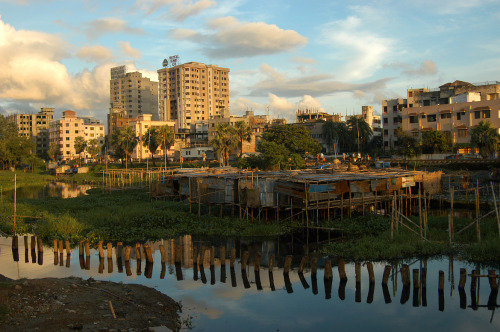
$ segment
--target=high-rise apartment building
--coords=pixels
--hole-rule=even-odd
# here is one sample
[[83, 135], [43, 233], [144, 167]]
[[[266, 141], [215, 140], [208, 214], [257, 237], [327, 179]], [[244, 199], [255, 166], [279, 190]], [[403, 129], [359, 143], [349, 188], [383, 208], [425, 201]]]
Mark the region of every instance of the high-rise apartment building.
[[30, 137], [35, 144], [35, 152], [40, 157], [45, 157], [45, 153], [47, 152], [49, 145], [49, 122], [53, 121], [54, 117], [54, 108], [41, 108], [40, 112], [36, 114], [14, 114], [7, 117], [7, 120], [13, 122], [17, 125], [19, 136], [26, 137]]
[[188, 129], [198, 121], [205, 121], [216, 116], [229, 116], [229, 69], [217, 66], [194, 62], [190, 62], [172, 67], [163, 68], [158, 70], [159, 80], [159, 111], [161, 120], [166, 121], [176, 121], [176, 132]]
[[126, 72], [126, 66], [111, 67], [110, 94], [110, 111], [108, 119], [108, 134], [111, 134], [114, 128], [113, 125], [115, 118], [127, 119], [125, 118], [134, 119], [143, 114], [151, 114], [153, 120], [159, 120], [158, 107], [158, 82], [152, 81], [148, 78], [144, 77], [138, 72]]
[[374, 137], [377, 136], [381, 136], [381, 130], [382, 132], [381, 123], [381, 116], [374, 113], [374, 111], [373, 106], [362, 106], [362, 116], [364, 120], [365, 120], [372, 130], [372, 134]]

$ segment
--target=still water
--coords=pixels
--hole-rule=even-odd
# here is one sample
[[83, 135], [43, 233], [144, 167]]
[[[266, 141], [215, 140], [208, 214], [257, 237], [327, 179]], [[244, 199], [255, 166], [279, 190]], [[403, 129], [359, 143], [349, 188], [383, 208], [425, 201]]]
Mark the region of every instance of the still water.
[[[347, 283], [340, 283], [337, 267], [333, 265], [333, 282], [330, 287], [324, 280], [324, 258], [319, 258], [316, 278], [311, 272], [311, 264], [307, 265], [303, 272], [303, 277], [297, 272], [301, 256], [294, 256], [292, 268], [287, 277], [283, 272], [283, 263], [286, 253], [280, 241], [230, 241], [222, 242], [226, 250], [225, 266], [220, 263], [219, 249], [214, 250], [215, 263], [210, 267], [210, 251], [205, 253], [202, 265], [193, 264], [193, 248], [212, 245], [195, 241], [188, 235], [179, 239], [148, 243], [153, 250], [153, 265], [147, 264], [143, 256], [142, 261], [136, 260], [133, 248], [129, 264], [117, 259], [115, 248], [111, 259], [104, 258], [101, 262], [97, 250], [90, 250], [90, 262], [78, 254], [78, 248], [73, 249], [70, 256], [54, 254], [52, 248], [46, 246], [42, 256], [25, 249], [21, 237], [19, 242], [19, 262], [14, 261], [10, 238], [0, 238], [0, 273], [12, 279], [77, 276], [86, 279], [90, 277], [99, 280], [140, 284], [154, 288], [183, 303], [182, 318], [189, 318], [195, 331], [310, 331], [314, 330], [385, 331], [399, 330], [410, 331], [500, 331], [500, 317], [495, 314], [497, 293], [491, 291], [487, 278], [478, 278], [477, 292], [471, 293], [471, 277], [467, 277], [465, 292], [459, 293], [458, 287], [460, 268], [466, 268], [468, 275], [474, 269], [480, 269], [480, 274], [488, 274], [487, 268], [480, 268], [475, 264], [449, 258], [421, 260], [405, 260], [411, 270], [427, 267], [427, 283], [418, 288], [403, 289], [398, 263], [392, 266], [397, 273], [391, 273], [386, 289], [381, 286], [382, 276], [386, 263], [373, 263], [376, 284], [370, 286], [366, 264], [361, 267], [361, 283], [355, 284], [355, 264], [346, 264]], [[240, 253], [249, 251], [248, 267], [242, 273]], [[262, 253], [260, 273], [255, 273], [254, 264], [257, 251]], [[440, 269], [444, 272], [444, 292], [438, 293], [438, 278]], [[175, 247], [182, 249], [182, 264], [174, 264]], [[234, 269], [230, 268], [230, 251], [234, 246], [237, 253]], [[166, 248], [165, 263], [161, 263], [160, 243]], [[268, 263], [272, 253], [275, 257], [271, 278]], [[221, 242], [217, 242], [213, 248], [219, 248]]]
[[[90, 185], [78, 185], [69, 183], [59, 182], [51, 182], [44, 186], [24, 186], [17, 189], [16, 196], [18, 200], [23, 198], [34, 199], [38, 199], [50, 197], [72, 198], [80, 196], [85, 195], [87, 191], [92, 188]], [[9, 199], [13, 199], [14, 195], [14, 191], [13, 190], [2, 193]]]

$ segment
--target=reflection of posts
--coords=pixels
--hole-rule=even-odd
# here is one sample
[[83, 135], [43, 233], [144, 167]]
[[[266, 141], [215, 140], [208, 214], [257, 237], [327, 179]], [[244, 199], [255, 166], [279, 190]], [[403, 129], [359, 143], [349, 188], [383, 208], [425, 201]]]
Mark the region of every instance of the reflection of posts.
[[426, 288], [427, 282], [426, 284], [427, 271], [427, 267], [426, 269], [425, 267], [421, 269], [421, 303], [423, 307], [427, 307]]
[[164, 279], [166, 272], [166, 266], [165, 262], [162, 262], [161, 264], [161, 268], [160, 279]]
[[107, 259], [108, 270], [108, 274], [111, 274], [113, 271], [113, 259], [109, 257]]
[[308, 256], [303, 256], [300, 263], [298, 271], [299, 278], [304, 288], [304, 289], [308, 289], [310, 287], [306, 280], [305, 279], [303, 273], [303, 271], [309, 260]]
[[315, 258], [312, 258], [311, 267], [311, 275], [312, 291], [314, 295], [317, 295], [318, 293], [317, 280], [317, 261], [318, 261], [317, 257], [313, 257]]
[[262, 287], [260, 276], [260, 268], [261, 258], [261, 254], [259, 251], [256, 255], [254, 267], [255, 280], [257, 289], [260, 290], [264, 289]]
[[276, 291], [275, 290], [274, 280], [273, 273], [274, 255], [275, 254], [272, 254], [269, 259], [269, 277], [270, 287], [272, 291]]
[[80, 267], [83, 271], [85, 268], [85, 260], [83, 255], [79, 255], [79, 259]]
[[382, 287], [384, 299], [385, 303], [387, 304], [392, 302], [391, 297], [387, 284], [382, 284]]
[[99, 262], [98, 273], [101, 274], [103, 273], [104, 267], [104, 258], [99, 258]]
[[369, 277], [369, 290], [367, 298], [367, 303], [369, 303], [369, 304], [373, 302], [374, 292], [375, 278], [374, 274], [373, 265], [371, 262], [366, 263]]
[[152, 261], [146, 260], [145, 273], [146, 278], [150, 279], [152, 277], [153, 269], [153, 263]]
[[242, 276], [242, 280], [245, 288], [246, 289], [250, 288], [250, 284], [248, 279], [246, 270], [245, 269], [241, 269]]
[[439, 307], [439, 311], [444, 311], [444, 271], [441, 271], [440, 269], [439, 274], [438, 290], [439, 304], [438, 302]]
[[236, 277], [234, 266], [231, 266], [230, 269], [231, 283], [232, 287], [236, 287], [237, 286]]
[[361, 264], [359, 263], [355, 263], [355, 302], [361, 302]]
[[419, 282], [419, 269], [413, 269], [413, 307], [418, 307], [420, 303], [419, 298], [420, 283]]
[[204, 269], [203, 258], [201, 258], [199, 264], [199, 266], [200, 276], [203, 284], [206, 284], [207, 282], [207, 281]]
[[327, 259], [325, 263], [324, 274], [325, 299], [329, 299], [331, 298], [331, 294], [333, 277], [331, 261], [330, 259]]
[[472, 270], [471, 283], [470, 291], [471, 295], [471, 306], [473, 310], [477, 310], [478, 308], [476, 295], [477, 283], [478, 278], [477, 275], [479, 271], [477, 270]]

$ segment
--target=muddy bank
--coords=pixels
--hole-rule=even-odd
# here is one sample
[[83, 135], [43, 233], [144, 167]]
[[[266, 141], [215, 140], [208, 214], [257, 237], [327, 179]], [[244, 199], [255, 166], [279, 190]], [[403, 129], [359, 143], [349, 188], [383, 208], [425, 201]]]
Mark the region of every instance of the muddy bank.
[[82, 279], [73, 277], [57, 279], [53, 278], [37, 279], [12, 280], [0, 275], [0, 325], [2, 331], [103, 331], [166, 331], [165, 327], [173, 331], [180, 330], [180, 319], [178, 313], [181, 309], [179, 304], [166, 295], [154, 289], [139, 285], [117, 283]]

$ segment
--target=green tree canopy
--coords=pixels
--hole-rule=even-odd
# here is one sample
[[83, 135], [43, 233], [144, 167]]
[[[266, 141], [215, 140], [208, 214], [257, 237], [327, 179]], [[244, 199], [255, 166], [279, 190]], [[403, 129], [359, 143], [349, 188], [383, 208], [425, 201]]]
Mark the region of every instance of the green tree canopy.
[[162, 143], [162, 137], [160, 131], [158, 127], [150, 127], [146, 132], [143, 138], [143, 146], [148, 148], [152, 155], [153, 164], [155, 167], [155, 163], [154, 154], [156, 154], [158, 149]]
[[311, 138], [309, 130], [305, 127], [300, 125], [295, 124], [293, 125], [281, 125], [271, 128], [263, 133], [262, 139], [263, 141], [274, 142], [278, 144], [282, 144], [290, 153], [296, 153], [300, 155], [304, 155], [307, 152], [314, 155], [322, 151], [321, 145], [315, 139]]
[[401, 129], [403, 128], [397, 128], [395, 135], [398, 141], [398, 153], [404, 156], [408, 157], [412, 157], [416, 156], [420, 154], [420, 148], [418, 143], [416, 139], [408, 134]]
[[96, 138], [89, 140], [87, 147], [87, 151], [91, 156], [93, 159], [100, 153], [101, 149], [99, 142]]
[[492, 127], [490, 121], [482, 120], [478, 125], [474, 127], [470, 130], [471, 140], [471, 146], [479, 149], [479, 153], [485, 158], [491, 157], [497, 149], [498, 141], [500, 137], [496, 130]]
[[[346, 123], [352, 138], [351, 142], [355, 143], [357, 151], [358, 152], [366, 151], [367, 145], [371, 138], [373, 134], [372, 130], [370, 126], [361, 115], [356, 115], [348, 118], [347, 123]], [[355, 146], [351, 146], [352, 150]]]
[[[323, 137], [327, 143], [328, 148], [327, 149], [327, 153], [333, 152], [336, 154], [341, 151], [346, 151], [346, 147], [350, 144], [351, 138], [346, 123], [342, 122], [334, 122], [329, 120], [325, 122], [322, 128], [322, 133]], [[338, 145], [339, 151], [336, 150]], [[333, 149], [331, 148], [333, 145]]]
[[81, 153], [85, 151], [85, 149], [87, 146], [87, 142], [84, 137], [80, 136], [76, 136], [74, 140], [74, 146], [76, 154], [78, 154], [81, 160]]
[[250, 142], [251, 141], [252, 133], [253, 133], [251, 128], [250, 127], [246, 122], [242, 121], [237, 121], [234, 126], [236, 134], [237, 135], [239, 139], [239, 143], [238, 145], [240, 149], [240, 157], [242, 156], [243, 144], [244, 141]]
[[167, 157], [167, 153], [171, 146], [174, 145], [175, 141], [175, 134], [173, 129], [167, 125], [165, 125], [158, 128], [158, 131], [161, 143], [160, 146], [163, 151], [164, 155], [164, 157], [165, 165], [169, 164], [168, 158]]
[[127, 161], [131, 156], [134, 150], [138, 143], [138, 139], [133, 128], [129, 126], [124, 127], [120, 128], [113, 131], [111, 141], [113, 146], [115, 150], [115, 154], [121, 158], [125, 158], [126, 169], [128, 164]]
[[4, 169], [7, 166], [15, 166], [24, 163], [29, 163], [33, 158], [32, 156], [35, 145], [31, 139], [26, 137], [19, 137], [17, 126], [12, 122], [8, 121], [6, 117], [0, 114], [0, 160]]
[[61, 154], [60, 153], [60, 148], [58, 144], [54, 143], [50, 143], [49, 146], [48, 152], [47, 152], [50, 158], [54, 161], [56, 160], [57, 155]]
[[218, 123], [215, 129], [214, 138], [210, 141], [210, 145], [214, 147], [219, 155], [224, 159], [223, 165], [229, 165], [229, 160], [230, 150], [238, 145], [238, 136], [236, 132], [235, 128], [226, 123]]
[[432, 129], [433, 130], [425, 131], [422, 135], [422, 153], [439, 153], [449, 151], [450, 147], [446, 136], [443, 132]]

